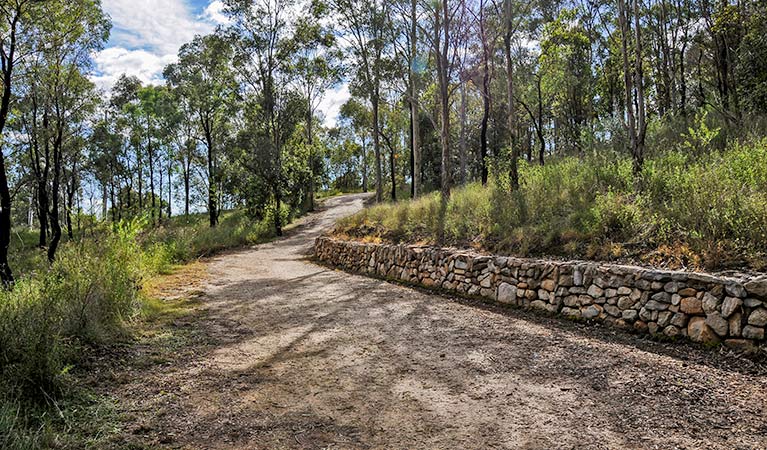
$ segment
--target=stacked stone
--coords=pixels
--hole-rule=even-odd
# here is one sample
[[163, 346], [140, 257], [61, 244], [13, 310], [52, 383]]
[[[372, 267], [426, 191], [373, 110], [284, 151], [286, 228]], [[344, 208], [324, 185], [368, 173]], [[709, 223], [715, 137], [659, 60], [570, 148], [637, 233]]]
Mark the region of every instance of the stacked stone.
[[686, 337], [702, 343], [723, 343], [734, 348], [749, 350], [764, 342], [767, 323], [767, 277], [742, 279], [679, 271], [649, 270], [641, 267], [573, 261], [553, 261], [481, 255], [455, 250], [413, 246], [363, 243], [337, 240], [329, 237], [319, 237], [315, 245], [315, 255], [321, 261], [346, 270], [452, 291], [464, 295], [485, 297], [499, 302], [543, 311], [564, 316], [599, 321], [619, 328], [632, 328], [640, 332], [671, 337]]

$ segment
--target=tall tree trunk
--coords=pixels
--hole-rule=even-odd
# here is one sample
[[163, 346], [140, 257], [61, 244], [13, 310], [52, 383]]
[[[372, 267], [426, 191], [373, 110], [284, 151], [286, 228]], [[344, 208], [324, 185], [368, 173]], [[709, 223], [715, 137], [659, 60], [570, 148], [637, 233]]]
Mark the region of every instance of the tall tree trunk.
[[364, 193], [368, 193], [368, 175], [367, 152], [367, 141], [364, 135], [362, 138], [362, 189]]
[[173, 160], [169, 159], [168, 164], [168, 171], [167, 169], [168, 177], [168, 208], [167, 215], [169, 219], [172, 217], [172, 161]]
[[309, 105], [307, 113], [307, 141], [309, 148], [309, 183], [307, 197], [307, 211], [314, 211], [315, 207], [314, 199], [315, 193], [315, 159], [313, 143], [314, 143], [313, 134], [313, 113], [311, 105], [312, 101], [309, 99]]
[[536, 77], [536, 85], [538, 104], [537, 119], [535, 127], [539, 144], [539, 163], [542, 167], [544, 164], [544, 157], [546, 144], [543, 129], [543, 110], [542, 87], [541, 89], [542, 80], [539, 73]]
[[74, 208], [74, 200], [75, 194], [77, 190], [76, 181], [77, 178], [74, 172], [75, 170], [75, 165], [73, 164], [71, 177], [67, 186], [66, 195], [67, 193], [66, 220], [67, 230], [67, 234], [70, 240], [74, 239], [72, 216], [72, 211]]
[[410, 197], [411, 199], [415, 197], [415, 166], [414, 143], [414, 118], [413, 114], [412, 101], [410, 101], [409, 104], [409, 143], [408, 143], [410, 150], [409, 166], [411, 178], [410, 191]]
[[483, 186], [487, 185], [488, 179], [488, 172], [486, 159], [488, 154], [488, 125], [491, 106], [490, 87], [490, 52], [485, 19], [484, 16], [484, 2], [480, 2], [480, 16], [479, 21], [482, 44], [482, 86], [483, 114], [481, 122], [480, 139], [480, 170], [481, 181]]
[[[4, 154], [0, 150], [0, 280], [5, 287], [10, 287], [14, 282], [13, 274], [8, 262], [8, 252], [10, 244], [11, 230], [12, 199], [8, 182]], [[17, 10], [20, 6], [15, 11], [9, 27], [5, 32], [4, 38], [8, 38], [8, 53], [2, 52], [2, 66], [3, 84], [2, 97], [0, 101], [0, 138], [2, 138], [10, 109], [10, 100], [12, 93], [13, 70], [16, 59], [16, 35], [22, 11]]]
[[149, 172], [150, 176], [150, 182], [151, 210], [150, 214], [152, 223], [154, 226], [155, 222], [156, 204], [155, 188], [154, 165], [155, 165], [154, 150], [152, 144], [151, 136], [149, 136], [148, 141]]
[[[440, 129], [441, 157], [441, 190], [440, 213], [440, 225], [438, 231], [438, 240], [440, 244], [444, 242], [444, 221], [451, 192], [450, 141], [449, 65], [450, 25], [450, 19], [448, 7], [448, 0], [441, 0], [441, 18], [438, 10], [435, 24], [440, 24], [442, 28], [442, 42], [437, 38], [435, 43], [437, 54], [436, 58], [439, 84], [440, 118], [441, 125]], [[439, 30], [434, 33], [439, 36]]]
[[60, 221], [60, 183], [62, 168], [62, 160], [63, 126], [60, 122], [57, 126], [57, 134], [53, 149], [53, 156], [54, 160], [51, 196], [50, 222], [51, 228], [51, 241], [48, 250], [47, 256], [50, 263], [55, 262], [55, 257], [62, 235], [62, 231]]
[[[645, 112], [642, 61], [641, 30], [639, 26], [639, 15], [638, 0], [633, 0], [634, 18], [634, 41], [630, 42], [631, 31], [629, 23], [630, 12], [626, 6], [626, 0], [618, 0], [619, 18], [619, 25], [621, 33], [621, 47], [624, 73], [626, 118], [633, 163], [633, 173], [637, 187], [641, 187], [641, 176], [644, 152], [644, 138], [646, 130], [646, 117]], [[629, 62], [629, 52], [630, 44], [634, 44], [635, 58], [633, 69]]]
[[210, 125], [206, 119], [202, 119], [204, 123], [208, 123], [204, 127], [205, 136], [207, 148], [208, 182], [208, 211], [210, 227], [215, 227], [218, 223], [217, 196], [217, 175], [215, 172], [215, 167], [214, 156], [215, 158], [214, 145]]
[[101, 214], [101, 218], [104, 222], [107, 220], [108, 208], [108, 188], [106, 182], [102, 182], [102, 195]]
[[410, 66], [410, 92], [411, 98], [410, 103], [411, 129], [412, 169], [412, 185], [411, 190], [412, 198], [418, 197], [421, 192], [421, 174], [422, 158], [420, 144], [420, 116], [418, 102], [418, 84], [417, 75], [415, 71], [415, 64], [417, 56], [417, 12], [416, 8], [417, 4], [417, 0], [411, 0], [410, 35], [410, 51], [412, 60]]
[[520, 152], [517, 141], [517, 123], [514, 90], [514, 70], [511, 49], [513, 28], [512, 17], [512, 4], [511, 0], [504, 0], [505, 29], [504, 40], [504, 53], [506, 68], [507, 81], [506, 88], [507, 88], [508, 116], [508, 125], [510, 136], [509, 143], [511, 151], [509, 177], [510, 175], [510, 189], [515, 190], [519, 188], [518, 160]]
[[163, 205], [162, 205], [164, 189], [164, 177], [162, 164], [159, 164], [159, 174], [158, 199], [159, 206], [158, 209], [158, 224], [162, 224], [163, 212]]
[[191, 166], [189, 160], [182, 162], [183, 166], [184, 196], [184, 208], [185, 216], [189, 217], [190, 209], [190, 188]]
[[[138, 204], [139, 212], [143, 214], [143, 209], [144, 205], [143, 200], [143, 165], [142, 163], [143, 159], [141, 153], [141, 148], [140, 144], [138, 149], [137, 147], [137, 157], [138, 195]], [[149, 146], [151, 147], [151, 140]]]
[[467, 176], [467, 98], [466, 80], [461, 80], [460, 88], [461, 92], [460, 121], [460, 132], [459, 155], [459, 173], [461, 184], [465, 184]]
[[38, 217], [39, 223], [39, 236], [38, 247], [42, 249], [46, 247], [48, 243], [48, 238], [47, 234], [49, 226], [48, 218], [49, 204], [47, 188], [47, 183], [42, 179], [38, 179], [37, 190]]
[[379, 95], [378, 86], [376, 85], [373, 89], [371, 100], [373, 117], [372, 132], [375, 157], [376, 189], [376, 201], [380, 203], [383, 199], [382, 172], [382, 167], [380, 143], [379, 120]]
[[392, 183], [391, 190], [391, 197], [392, 201], [397, 201], [396, 188], [396, 159], [395, 148], [391, 145], [390, 152], [390, 167], [391, 185]]

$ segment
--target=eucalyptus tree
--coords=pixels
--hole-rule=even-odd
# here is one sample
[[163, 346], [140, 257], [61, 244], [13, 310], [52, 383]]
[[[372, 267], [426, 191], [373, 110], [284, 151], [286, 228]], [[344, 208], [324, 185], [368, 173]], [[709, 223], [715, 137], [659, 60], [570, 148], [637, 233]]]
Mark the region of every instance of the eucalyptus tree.
[[352, 98], [341, 106], [339, 118], [342, 126], [350, 129], [351, 133], [355, 135], [360, 147], [361, 159], [361, 187], [364, 193], [368, 191], [369, 168], [368, 167], [368, 153], [367, 149], [369, 144], [372, 124], [372, 113], [368, 107], [357, 100]]
[[[633, 159], [633, 172], [635, 180], [640, 184], [644, 156], [645, 140], [647, 128], [644, 81], [642, 34], [640, 11], [638, 0], [633, 0], [633, 8], [628, 8], [626, 0], [618, 0], [618, 22], [620, 30], [621, 48], [624, 76], [626, 119], [625, 125], [629, 136], [629, 146]], [[630, 61], [633, 49], [633, 66]], [[633, 20], [633, 34], [632, 31], [632, 18]]]
[[[0, 139], [5, 143], [5, 131], [11, 109], [11, 100], [15, 90], [17, 79], [17, 66], [23, 64], [24, 60], [35, 53], [33, 42], [36, 33], [34, 25], [40, 14], [40, 3], [32, 0], [1, 0], [0, 5], [0, 15], [3, 19], [0, 23], [0, 66], [2, 73], [2, 95], [0, 99]], [[0, 281], [7, 287], [11, 286], [14, 281], [12, 271], [8, 263], [8, 251], [10, 243], [12, 220], [12, 196], [9, 185], [9, 169], [7, 165], [4, 152], [0, 150]]]
[[[282, 201], [284, 193], [283, 148], [298, 124], [294, 117], [298, 100], [294, 82], [296, 74], [292, 65], [293, 58], [303, 43], [296, 36], [295, 7], [293, 0], [227, 0], [225, 11], [231, 18], [230, 32], [235, 49], [234, 66], [246, 96], [258, 106], [251, 116], [252, 128], [264, 137], [255, 143], [254, 155], [260, 153], [271, 161], [269, 168], [269, 186], [275, 207], [274, 224], [277, 234], [282, 235]], [[312, 82], [317, 82], [315, 75], [311, 75]], [[311, 108], [311, 104], [303, 110]], [[301, 114], [302, 119], [307, 114]]]
[[324, 3], [314, 0], [309, 6], [308, 13], [297, 20], [293, 39], [295, 43], [295, 52], [292, 56], [291, 70], [294, 74], [294, 79], [306, 101], [306, 110], [305, 127], [307, 143], [309, 150], [309, 185], [307, 191], [306, 205], [308, 210], [314, 210], [315, 179], [319, 161], [317, 153], [314, 148], [314, 127], [315, 115], [324, 94], [340, 82], [343, 72], [341, 61], [342, 56], [337, 48], [335, 36], [330, 28], [321, 24], [328, 15], [329, 11]]
[[459, 70], [459, 64], [462, 55], [463, 43], [467, 37], [467, 11], [464, 4], [458, 1], [441, 0], [425, 5], [427, 23], [424, 27], [424, 35], [431, 48], [434, 57], [437, 80], [438, 91], [441, 158], [440, 171], [440, 185], [442, 209], [446, 209], [447, 202], [451, 193], [452, 178], [451, 133], [450, 125], [452, 97], [461, 82], [458, 78]]
[[[45, 245], [45, 219], [46, 214], [51, 233], [47, 254], [49, 260], [53, 262], [62, 236], [61, 219], [61, 197], [62, 185], [66, 184], [65, 163], [76, 159], [66, 152], [80, 152], [81, 146], [72, 142], [78, 141], [84, 130], [83, 124], [94, 110], [97, 100], [94, 86], [85, 75], [90, 67], [90, 56], [92, 52], [101, 48], [108, 37], [110, 25], [99, 4], [88, 0], [77, 0], [68, 2], [47, 2], [41, 3], [35, 25], [37, 31], [31, 44], [37, 51], [25, 63], [25, 71], [21, 82], [29, 86], [22, 101], [31, 103], [20, 116], [26, 116], [26, 133], [29, 138], [30, 154], [37, 180], [37, 195], [45, 200], [39, 202], [39, 216], [41, 220], [40, 244]], [[67, 172], [73, 172], [75, 168], [70, 166]]]
[[233, 110], [236, 106], [238, 87], [229, 63], [234, 53], [230, 42], [222, 36], [215, 34], [206, 36], [198, 36], [191, 42], [181, 47], [178, 62], [167, 67], [164, 72], [165, 78], [178, 95], [184, 98], [195, 118], [198, 137], [206, 148], [207, 182], [207, 203], [210, 227], [214, 227], [218, 224], [222, 176], [219, 171], [222, 147]]
[[332, 6], [339, 19], [339, 31], [352, 56], [352, 64], [355, 69], [354, 87], [364, 94], [370, 104], [372, 112], [371, 131], [375, 157], [376, 191], [376, 200], [380, 202], [383, 198], [383, 191], [380, 122], [381, 85], [384, 79], [386, 52], [390, 51], [391, 43], [388, 33], [391, 29], [391, 3], [387, 0], [332, 0]]

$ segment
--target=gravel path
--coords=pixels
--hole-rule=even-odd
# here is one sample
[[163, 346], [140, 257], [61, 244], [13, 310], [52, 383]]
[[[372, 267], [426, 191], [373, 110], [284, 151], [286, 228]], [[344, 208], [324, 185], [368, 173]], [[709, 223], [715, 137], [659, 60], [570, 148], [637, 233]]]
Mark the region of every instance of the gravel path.
[[203, 313], [177, 326], [196, 329], [205, 339], [181, 351], [171, 362], [136, 370], [114, 392], [134, 426], [132, 441], [151, 447], [208, 449], [335, 448], [543, 448], [691, 448], [767, 448], [767, 370], [762, 363], [737, 358], [721, 350], [704, 350], [693, 346], [664, 344], [618, 334], [606, 328], [537, 317], [527, 313], [452, 299], [315, 265], [306, 259], [313, 240], [337, 219], [361, 209], [364, 196], [356, 195], [328, 199], [322, 212], [311, 216], [284, 240], [212, 258], [208, 263], [209, 280], [202, 285]]

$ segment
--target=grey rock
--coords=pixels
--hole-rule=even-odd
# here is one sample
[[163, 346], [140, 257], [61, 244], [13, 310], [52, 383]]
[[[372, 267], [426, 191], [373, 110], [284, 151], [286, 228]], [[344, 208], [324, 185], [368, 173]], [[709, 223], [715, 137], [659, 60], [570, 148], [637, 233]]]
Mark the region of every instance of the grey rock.
[[617, 289], [617, 291], [618, 295], [625, 296], [630, 295], [632, 291], [632, 289], [628, 287], [622, 286]]
[[614, 317], [621, 317], [621, 310], [617, 307], [613, 305], [606, 305], [604, 308], [606, 312], [610, 315]]
[[544, 310], [546, 310], [548, 305], [547, 303], [541, 300], [536, 300], [532, 302], [531, 302], [530, 306], [535, 309]]
[[630, 310], [624, 310], [622, 313], [622, 319], [628, 322], [633, 322], [637, 320], [639, 316], [638, 312], [635, 310], [628, 309]]
[[747, 282], [743, 285], [749, 294], [761, 297], [767, 297], [767, 275], [765, 276], [758, 277]]
[[763, 308], [758, 308], [751, 313], [748, 319], [748, 324], [751, 325], [761, 327], [767, 325], [767, 309]]
[[668, 325], [670, 326], [665, 327], [663, 331], [663, 334], [669, 337], [675, 337], [679, 335], [680, 331], [677, 327], [673, 325]]
[[670, 324], [670, 321], [674, 313], [673, 313], [669, 311], [661, 311], [663, 312], [659, 312], [657, 319], [658, 326], [662, 328], [665, 327]]
[[517, 296], [517, 287], [504, 282], [500, 284], [497, 290], [497, 301], [504, 303], [515, 303]]
[[664, 291], [668, 293], [676, 293], [678, 292], [680, 288], [680, 284], [676, 281], [672, 281], [667, 283], [663, 286]]
[[765, 333], [764, 328], [755, 327], [750, 325], [743, 328], [742, 335], [744, 338], [756, 340], [760, 340], [764, 339]]
[[741, 298], [746, 297], [747, 293], [746, 289], [741, 284], [736, 282], [737, 283], [733, 283], [725, 285], [725, 290], [728, 295], [735, 297]]
[[591, 305], [581, 309], [581, 316], [586, 319], [592, 319], [597, 317], [602, 313], [602, 308], [598, 305]]
[[617, 306], [622, 310], [628, 309], [632, 307], [636, 302], [630, 298], [625, 296], [624, 297], [620, 297], [618, 300]]
[[587, 294], [592, 297], [594, 298], [598, 298], [603, 296], [604, 292], [602, 288], [601, 288], [596, 285], [591, 285], [588, 289]]
[[669, 304], [659, 302], [659, 301], [654, 300], [650, 300], [645, 304], [645, 308], [648, 310], [653, 311], [662, 311], [668, 309]]
[[703, 309], [706, 314], [716, 311], [716, 309], [719, 303], [719, 299], [708, 292], [703, 295], [702, 305]]
[[729, 326], [729, 330], [730, 336], [736, 337], [741, 336], [742, 332], [742, 315], [739, 311], [730, 316], [728, 320]]
[[762, 305], [763, 303], [761, 300], [753, 298], [748, 298], [744, 300], [744, 305], [749, 308], [756, 308]]
[[687, 315], [686, 315], [682, 313], [675, 313], [671, 319], [670, 323], [675, 326], [681, 328], [685, 327], [687, 324], [687, 319], [688, 321]]
[[735, 297], [726, 297], [722, 304], [721, 312], [723, 317], [727, 318], [731, 316], [737, 309], [739, 309], [743, 302], [742, 299]]
[[707, 315], [706, 320], [706, 324], [713, 329], [716, 334], [722, 337], [727, 336], [729, 328], [729, 325], [726, 319], [722, 317], [719, 313], [714, 312]]
[[583, 284], [583, 272], [581, 268], [575, 268], [573, 272], [573, 284], [576, 286], [582, 286]]

